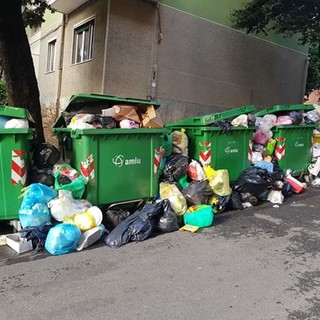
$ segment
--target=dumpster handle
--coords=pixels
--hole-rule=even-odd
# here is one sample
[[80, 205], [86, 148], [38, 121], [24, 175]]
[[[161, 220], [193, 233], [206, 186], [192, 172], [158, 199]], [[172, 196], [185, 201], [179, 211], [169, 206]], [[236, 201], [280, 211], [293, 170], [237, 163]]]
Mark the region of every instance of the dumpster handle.
[[136, 208], [136, 209], [142, 204], [146, 201], [142, 199], [138, 199], [138, 200], [125, 201], [123, 202], [114, 203], [108, 206], [106, 210], [108, 210], [114, 207], [114, 206], [121, 205], [136, 203], [137, 203]]

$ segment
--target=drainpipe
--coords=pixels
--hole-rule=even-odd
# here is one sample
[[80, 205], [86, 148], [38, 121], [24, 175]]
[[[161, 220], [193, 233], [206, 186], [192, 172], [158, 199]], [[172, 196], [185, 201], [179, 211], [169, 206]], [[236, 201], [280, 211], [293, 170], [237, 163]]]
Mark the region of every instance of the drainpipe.
[[107, 4], [106, 23], [105, 35], [104, 54], [103, 63], [102, 74], [101, 89], [101, 93], [103, 94], [105, 90], [106, 77], [107, 59], [107, 52], [108, 42], [109, 28], [110, 8], [111, 0], [108, 0]]
[[63, 14], [62, 21], [62, 27], [60, 41], [59, 60], [59, 62], [57, 72], [57, 84], [56, 103], [55, 102], [56, 110], [56, 115], [54, 116], [58, 117], [60, 108], [61, 89], [62, 85], [62, 76], [63, 62], [64, 52], [65, 34], [66, 20], [66, 16], [67, 15]]

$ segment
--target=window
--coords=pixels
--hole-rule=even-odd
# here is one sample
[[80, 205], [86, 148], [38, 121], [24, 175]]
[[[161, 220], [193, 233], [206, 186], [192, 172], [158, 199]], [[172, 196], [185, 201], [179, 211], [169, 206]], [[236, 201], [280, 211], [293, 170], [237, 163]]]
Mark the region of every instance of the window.
[[91, 60], [92, 58], [93, 38], [94, 24], [94, 20], [91, 20], [74, 29], [73, 50], [72, 60], [72, 64], [80, 63], [86, 61]]
[[51, 72], [55, 70], [55, 66], [56, 48], [56, 39], [53, 40], [49, 42], [48, 43], [47, 61], [47, 65], [46, 70], [47, 72]]

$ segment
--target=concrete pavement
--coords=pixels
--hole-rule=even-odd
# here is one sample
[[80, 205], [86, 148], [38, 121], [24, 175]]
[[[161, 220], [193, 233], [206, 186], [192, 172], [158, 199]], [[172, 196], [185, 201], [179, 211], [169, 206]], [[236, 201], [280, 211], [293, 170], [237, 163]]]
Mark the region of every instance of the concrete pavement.
[[301, 195], [294, 195], [278, 208], [267, 202], [250, 209], [223, 213], [216, 216], [213, 227], [205, 229], [195, 234], [179, 231], [154, 237], [139, 243], [130, 243], [118, 249], [108, 248], [101, 242], [86, 250], [61, 256], [33, 252], [19, 255], [7, 247], [0, 247], [0, 319], [22, 318], [26, 320], [43, 319], [116, 319], [205, 319], [228, 320], [256, 320], [287, 319], [291, 320], [320, 319], [320, 252], [320, 213], [318, 207], [320, 203], [320, 189], [310, 189]]

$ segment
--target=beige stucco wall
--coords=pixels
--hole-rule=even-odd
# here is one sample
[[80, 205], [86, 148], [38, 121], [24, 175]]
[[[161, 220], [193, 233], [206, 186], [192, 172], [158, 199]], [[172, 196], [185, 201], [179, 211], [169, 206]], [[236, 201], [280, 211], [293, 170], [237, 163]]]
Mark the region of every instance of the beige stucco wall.
[[[68, 16], [65, 34], [62, 85], [61, 97], [64, 105], [72, 94], [83, 92], [94, 92], [129, 97], [144, 98], [151, 96], [161, 103], [160, 113], [166, 122], [186, 117], [214, 112], [228, 108], [252, 104], [262, 107], [282, 103], [300, 103], [303, 98], [305, 78], [307, 63], [305, 54], [267, 41], [257, 37], [249, 36], [225, 26], [189, 14], [164, 5], [160, 6], [161, 23], [163, 38], [161, 42], [157, 44], [157, 11], [153, 6], [140, 0], [97, 0]], [[76, 65], [71, 65], [73, 27], [91, 16], [95, 16], [95, 26], [93, 60]], [[39, 78], [41, 97], [46, 98], [56, 91], [56, 73], [44, 74], [48, 36], [42, 39], [41, 52], [42, 61], [39, 65]], [[155, 85], [152, 90], [152, 81]]]
[[[69, 97], [73, 94], [81, 92], [87, 93], [91, 92], [102, 93], [101, 83], [102, 85], [103, 68], [104, 60], [106, 27], [107, 7], [107, 1], [94, 1], [91, 5], [86, 7], [79, 11], [69, 16], [65, 33], [64, 58], [63, 66], [62, 87], [61, 96], [64, 98]], [[74, 65], [71, 64], [72, 54], [72, 46], [74, 26], [90, 17], [95, 17], [95, 22], [94, 37], [93, 56], [92, 60]]]
[[[45, 25], [45, 27], [41, 29], [40, 44], [40, 50], [39, 54], [40, 58], [38, 64], [38, 73], [37, 71], [40, 94], [41, 105], [52, 105], [56, 100], [57, 89], [58, 83], [58, 72], [57, 72], [59, 60], [59, 52], [61, 47], [61, 43], [62, 21], [62, 16], [60, 15], [58, 20], [57, 20], [52, 24]], [[55, 70], [52, 72], [46, 72], [47, 57], [48, 47], [48, 42], [53, 41], [51, 40], [56, 39], [56, 45]]]

